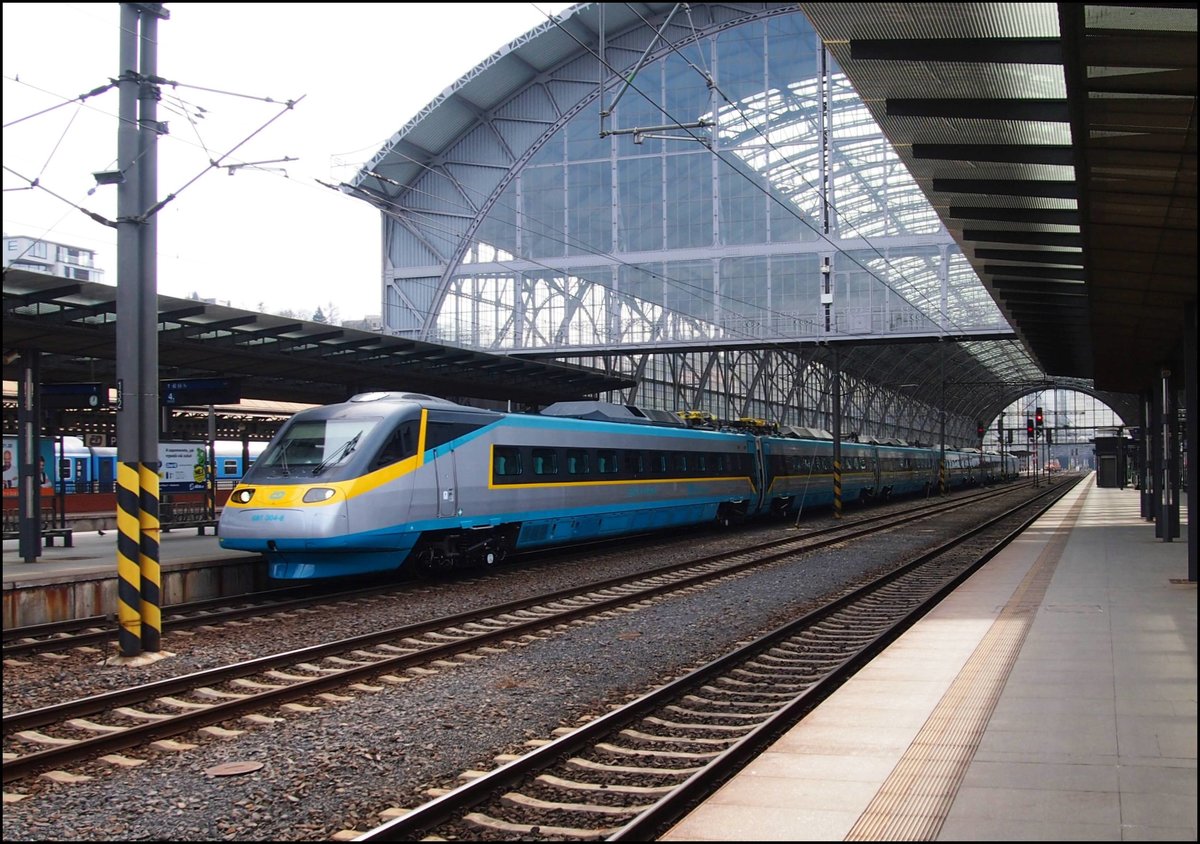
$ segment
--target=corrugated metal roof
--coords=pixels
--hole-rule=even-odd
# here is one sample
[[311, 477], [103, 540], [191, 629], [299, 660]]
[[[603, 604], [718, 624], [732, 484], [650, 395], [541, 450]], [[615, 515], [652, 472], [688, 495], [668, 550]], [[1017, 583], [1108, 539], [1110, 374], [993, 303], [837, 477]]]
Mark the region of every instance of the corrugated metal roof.
[[[633, 381], [583, 367], [521, 359], [227, 307], [159, 295], [158, 300], [158, 346], [162, 378], [183, 378], [216, 373], [241, 379], [243, 396], [266, 400], [323, 404], [372, 390], [404, 389], [422, 391], [449, 398], [506, 400], [541, 405], [560, 400], [576, 400], [632, 385]], [[106, 380], [115, 384], [117, 288], [108, 285], [73, 281], [10, 268], [3, 274], [3, 329], [5, 349], [32, 349], [42, 352], [41, 378], [44, 383]], [[4, 377], [18, 378], [19, 362], [5, 362]]]
[[1196, 297], [1196, 8], [1177, 4], [969, 3], [803, 3], [799, 6], [812, 22], [1026, 346], [1048, 374], [1094, 379], [1097, 389], [1136, 392], [1154, 382], [1162, 365], [1183, 362], [1183, 313]]

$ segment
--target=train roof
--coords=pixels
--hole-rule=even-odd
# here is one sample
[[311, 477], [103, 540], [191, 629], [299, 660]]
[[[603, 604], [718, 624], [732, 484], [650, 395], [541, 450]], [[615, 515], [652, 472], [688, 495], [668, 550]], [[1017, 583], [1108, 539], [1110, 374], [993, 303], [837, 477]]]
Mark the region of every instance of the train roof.
[[782, 425], [780, 428], [780, 434], [788, 438], [805, 439], [830, 440], [834, 439], [833, 434], [823, 429], [800, 426]]
[[353, 395], [346, 401], [350, 403], [389, 402], [407, 401], [416, 402], [423, 405], [431, 404], [470, 409], [451, 401], [421, 393], [393, 391], [376, 391]]
[[686, 428], [686, 423], [674, 414], [664, 410], [642, 409], [635, 406], [588, 400], [557, 402], [540, 411], [540, 415], [613, 422], [677, 427]]

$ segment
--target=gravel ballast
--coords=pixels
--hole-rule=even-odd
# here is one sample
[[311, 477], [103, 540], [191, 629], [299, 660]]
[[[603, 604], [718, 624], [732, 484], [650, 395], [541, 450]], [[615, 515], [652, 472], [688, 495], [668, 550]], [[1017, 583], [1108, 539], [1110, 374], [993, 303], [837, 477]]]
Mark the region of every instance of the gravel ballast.
[[[838, 546], [659, 601], [648, 607], [576, 624], [528, 644], [374, 692], [339, 692], [354, 697], [307, 713], [269, 712], [282, 720], [270, 725], [223, 724], [246, 732], [230, 739], [177, 737], [200, 745], [184, 752], [129, 751], [147, 763], [127, 769], [96, 761], [71, 769], [95, 778], [64, 785], [33, 777], [5, 787], [5, 792], [30, 796], [4, 806], [4, 840], [324, 840], [343, 829], [376, 827], [382, 810], [424, 803], [428, 787], [454, 787], [465, 770], [494, 768], [496, 753], [522, 751], [528, 740], [550, 738], [555, 727], [577, 725], [772, 628], [855, 584], [867, 573], [906, 558], [952, 533], [952, 523], [977, 523], [981, 517], [975, 509], [843, 547]], [[686, 537], [601, 553], [590, 550], [573, 564], [513, 566], [493, 576], [436, 584], [412, 594], [402, 603], [380, 600], [314, 613], [164, 639], [164, 647], [178, 655], [139, 669], [99, 668], [99, 655], [70, 653], [65, 661], [31, 657], [34, 666], [4, 668], [4, 706], [6, 713], [311, 644], [455, 612], [760, 541], [793, 528], [778, 524], [725, 533], [695, 531]], [[204, 772], [228, 762], [261, 762], [258, 771], [215, 777]], [[805, 531], [829, 521], [823, 516], [803, 524]]]

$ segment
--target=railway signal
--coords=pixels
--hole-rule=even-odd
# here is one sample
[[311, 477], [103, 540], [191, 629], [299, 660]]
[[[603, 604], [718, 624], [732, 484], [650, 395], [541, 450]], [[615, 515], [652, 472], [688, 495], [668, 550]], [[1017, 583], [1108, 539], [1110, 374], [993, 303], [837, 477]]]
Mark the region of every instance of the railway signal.
[[984, 437], [986, 430], [986, 426], [982, 420], [977, 420], [977, 434], [980, 439]]
[[1044, 425], [1044, 418], [1043, 411], [1042, 407], [1036, 407], [1035, 413], [1036, 421], [1036, 426], [1039, 430], [1043, 429]]
[[1034, 439], [1034, 422], [1031, 417], [1027, 417], [1027, 437], [1030, 441]]

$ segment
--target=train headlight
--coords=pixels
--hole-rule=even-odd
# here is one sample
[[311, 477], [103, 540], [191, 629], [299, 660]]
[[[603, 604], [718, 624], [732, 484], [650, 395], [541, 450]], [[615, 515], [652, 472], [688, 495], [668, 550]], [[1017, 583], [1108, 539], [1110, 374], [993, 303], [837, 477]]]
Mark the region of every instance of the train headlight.
[[303, 501], [306, 503], [320, 502], [325, 501], [334, 496], [335, 490], [331, 488], [318, 488], [310, 488], [303, 496]]
[[254, 495], [254, 489], [238, 489], [233, 492], [230, 497], [235, 503], [242, 504], [248, 503]]

